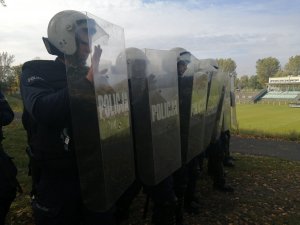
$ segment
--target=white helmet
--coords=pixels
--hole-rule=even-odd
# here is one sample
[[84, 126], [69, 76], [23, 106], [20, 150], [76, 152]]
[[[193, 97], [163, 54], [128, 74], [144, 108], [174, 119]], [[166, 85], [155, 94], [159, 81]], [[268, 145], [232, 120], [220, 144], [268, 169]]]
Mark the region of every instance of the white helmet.
[[127, 48], [119, 54], [116, 60], [116, 66], [115, 68], [117, 72], [123, 72], [124, 70], [124, 66], [128, 67], [127, 68], [128, 76], [131, 77], [132, 73], [132, 69], [139, 64], [141, 66], [143, 63], [145, 67], [146, 66], [148, 62], [148, 60], [144, 52], [140, 49], [133, 47], [129, 47], [131, 48]]
[[180, 47], [176, 47], [176, 48], [171, 49], [171, 51], [175, 51], [177, 56], [177, 63], [180, 62], [185, 62], [187, 64], [191, 62], [191, 53], [185, 49]]
[[205, 59], [199, 60], [199, 65], [198, 63], [199, 69], [207, 69], [215, 71], [218, 70], [218, 64], [217, 60], [213, 59], [212, 59], [208, 58], [210, 59]]
[[134, 47], [129, 47], [131, 48], [126, 48], [125, 53], [126, 53], [127, 65], [128, 71], [128, 75], [130, 78], [133, 77], [140, 76], [145, 77], [147, 68], [148, 60], [145, 54], [142, 50], [139, 49]]
[[134, 47], [129, 47], [131, 48], [126, 48], [125, 53], [126, 53], [126, 57], [127, 61], [136, 60], [143, 60], [147, 61], [147, 58], [144, 52], [143, 51], [139, 49]]
[[95, 33], [97, 29], [97, 25], [94, 19], [89, 18], [86, 14], [77, 11], [71, 10], [66, 10], [60, 12], [53, 16], [48, 25], [48, 38], [43, 38], [43, 40], [49, 53], [55, 55], [62, 54], [71, 55], [75, 53], [77, 49], [76, 40], [76, 33], [81, 30], [85, 29], [88, 33]]

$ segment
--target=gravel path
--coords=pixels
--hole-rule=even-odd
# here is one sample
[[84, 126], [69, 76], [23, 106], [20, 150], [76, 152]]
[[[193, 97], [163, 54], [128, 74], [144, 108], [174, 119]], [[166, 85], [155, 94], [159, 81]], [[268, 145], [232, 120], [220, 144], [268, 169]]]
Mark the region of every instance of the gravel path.
[[300, 143], [289, 141], [276, 140], [270, 139], [266, 139], [248, 138], [237, 136], [232, 136], [231, 141], [230, 148], [232, 152], [236, 152], [246, 154], [256, 155], [271, 156], [280, 158], [290, 160], [300, 161]]

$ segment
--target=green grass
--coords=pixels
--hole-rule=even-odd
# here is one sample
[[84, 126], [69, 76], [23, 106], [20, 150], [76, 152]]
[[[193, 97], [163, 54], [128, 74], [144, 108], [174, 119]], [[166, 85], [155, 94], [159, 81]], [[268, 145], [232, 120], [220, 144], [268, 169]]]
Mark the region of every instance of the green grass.
[[239, 130], [240, 134], [268, 137], [280, 138], [292, 140], [300, 140], [300, 108], [290, 108], [286, 105], [274, 105], [252, 104], [237, 104], [237, 117], [239, 125]]
[[8, 225], [19, 225], [23, 224], [30, 225], [32, 224], [32, 216], [30, 204], [30, 199], [29, 194], [31, 189], [31, 185], [30, 178], [28, 175], [28, 158], [25, 151], [26, 145], [26, 135], [25, 131], [22, 126], [20, 119], [15, 119], [11, 124], [3, 128], [5, 138], [3, 141], [3, 146], [6, 152], [12, 157], [18, 169], [18, 179], [22, 188], [24, 192], [23, 194], [17, 196], [16, 200], [12, 204], [10, 212], [7, 219]]
[[21, 96], [19, 95], [6, 95], [7, 100], [9, 103], [14, 112], [22, 112], [23, 110], [23, 104], [21, 98]]

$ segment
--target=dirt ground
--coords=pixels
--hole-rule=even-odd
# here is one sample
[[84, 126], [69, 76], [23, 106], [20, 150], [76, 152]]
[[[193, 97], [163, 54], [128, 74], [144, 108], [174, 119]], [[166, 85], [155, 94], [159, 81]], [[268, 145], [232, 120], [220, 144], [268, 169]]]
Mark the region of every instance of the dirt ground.
[[[300, 225], [300, 143], [267, 139], [262, 139], [236, 136], [232, 136], [230, 148], [234, 158], [236, 159], [234, 168], [226, 168], [226, 181], [236, 190], [232, 193], [225, 193], [215, 190], [212, 186], [212, 181], [207, 172], [207, 166], [200, 175], [198, 180], [196, 193], [200, 200], [199, 214], [191, 214], [185, 213], [185, 225]], [[121, 225], [151, 225], [151, 219], [152, 205], [151, 200], [147, 216], [144, 220], [143, 215], [146, 200], [145, 195], [141, 192], [134, 201], [130, 208], [130, 218]], [[16, 202], [11, 212], [8, 225], [33, 225], [31, 209], [30, 210], [29, 196], [25, 196], [28, 202], [26, 208], [20, 208]], [[262, 157], [264, 156], [275, 156], [273, 157]]]
[[[201, 199], [199, 213], [198, 215], [185, 213], [185, 225], [284, 225], [300, 225], [300, 143], [278, 140], [253, 138], [237, 136], [233, 136], [231, 142], [230, 148], [235, 159], [236, 168], [226, 168], [227, 178], [228, 183], [235, 189], [234, 193], [224, 193], [216, 191], [212, 187], [212, 181], [205, 171], [200, 177], [197, 186], [197, 195]], [[146, 220], [141, 219], [145, 197], [141, 194], [135, 201], [132, 208], [133, 212], [129, 221], [124, 225], [151, 225], [151, 209]], [[263, 156], [272, 156], [270, 158]]]

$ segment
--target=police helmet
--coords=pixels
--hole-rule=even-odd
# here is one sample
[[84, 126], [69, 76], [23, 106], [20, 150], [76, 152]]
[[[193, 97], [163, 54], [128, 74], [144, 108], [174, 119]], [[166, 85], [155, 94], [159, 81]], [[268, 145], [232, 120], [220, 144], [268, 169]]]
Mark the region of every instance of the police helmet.
[[177, 56], [177, 63], [184, 62], [185, 64], [189, 64], [191, 61], [191, 53], [185, 49], [180, 47], [176, 47], [176, 48], [171, 49], [171, 51], [175, 51]]
[[131, 48], [126, 48], [125, 52], [126, 56], [128, 72], [129, 77], [145, 76], [147, 68], [148, 60], [145, 54], [142, 50], [139, 49], [134, 47], [129, 47]]
[[66, 10], [60, 12], [53, 16], [48, 25], [48, 38], [43, 38], [44, 43], [49, 53], [55, 55], [65, 54], [66, 55], [71, 55], [75, 53], [77, 49], [76, 40], [76, 36], [79, 31], [83, 31], [87, 32], [91, 35], [95, 34], [100, 28], [103, 34], [105, 33], [96, 23], [94, 19], [90, 18], [84, 13], [73, 10]]

